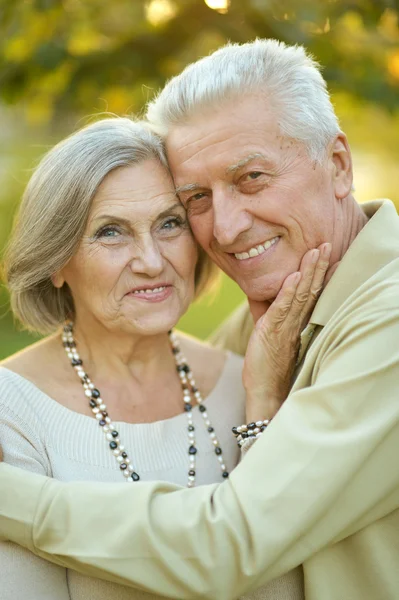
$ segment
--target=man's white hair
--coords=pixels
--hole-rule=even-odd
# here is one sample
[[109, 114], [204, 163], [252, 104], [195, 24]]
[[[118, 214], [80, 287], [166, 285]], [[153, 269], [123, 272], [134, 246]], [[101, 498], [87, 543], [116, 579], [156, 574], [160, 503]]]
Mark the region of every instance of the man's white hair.
[[258, 39], [252, 42], [244, 44], [228, 44], [206, 57], [201, 59], [185, 68], [181, 74], [171, 79], [153, 101], [148, 105], [147, 118], [159, 135], [165, 138], [172, 127], [186, 122], [204, 109], [223, 105], [227, 100], [253, 93], [264, 94], [268, 104], [276, 113], [281, 133], [304, 143], [311, 158], [320, 161], [324, 157], [327, 146], [340, 130], [338, 120], [331, 103], [325, 82], [320, 72], [318, 63], [308, 54], [302, 46], [289, 46], [284, 43], [271, 39]]

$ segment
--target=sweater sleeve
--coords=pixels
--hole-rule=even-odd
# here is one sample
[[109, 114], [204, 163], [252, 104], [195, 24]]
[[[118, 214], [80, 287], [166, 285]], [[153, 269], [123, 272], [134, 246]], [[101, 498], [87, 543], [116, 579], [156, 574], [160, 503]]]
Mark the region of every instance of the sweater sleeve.
[[[9, 381], [12, 376], [2, 376], [0, 386], [0, 439], [5, 462], [31, 472], [42, 475], [52, 475], [49, 463], [41, 436], [41, 426], [37, 421], [34, 413], [16, 386]], [[32, 600], [54, 599], [59, 600], [69, 600], [65, 569], [55, 565], [34, 555], [29, 551], [10, 542], [2, 541], [0, 545], [1, 583], [1, 600], [14, 600], [18, 598], [28, 598]]]

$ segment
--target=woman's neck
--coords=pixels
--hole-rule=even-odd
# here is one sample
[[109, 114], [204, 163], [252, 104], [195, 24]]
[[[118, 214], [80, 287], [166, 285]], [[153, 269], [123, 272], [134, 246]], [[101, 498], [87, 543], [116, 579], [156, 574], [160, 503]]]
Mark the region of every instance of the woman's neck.
[[106, 378], [110, 380], [129, 381], [133, 380], [142, 385], [146, 383], [169, 375], [174, 372], [174, 361], [167, 332], [154, 335], [137, 335], [110, 331], [102, 326], [90, 324], [77, 320], [73, 333], [77, 346], [78, 352], [84, 362], [84, 367], [94, 381], [96, 377], [101, 376], [102, 381]]

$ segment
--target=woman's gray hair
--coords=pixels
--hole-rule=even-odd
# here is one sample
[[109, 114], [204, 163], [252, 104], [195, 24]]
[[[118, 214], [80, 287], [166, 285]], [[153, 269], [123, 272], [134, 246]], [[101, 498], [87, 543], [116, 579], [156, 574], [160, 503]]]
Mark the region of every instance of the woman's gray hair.
[[326, 149], [340, 129], [326, 86], [318, 65], [302, 46], [290, 46], [272, 39], [258, 39], [252, 42], [241, 45], [237, 44], [228, 44], [210, 55], [190, 65], [179, 75], [171, 79], [153, 101], [148, 105], [147, 117], [154, 128], [162, 137], [166, 137], [171, 127], [187, 122], [192, 116], [207, 108], [221, 106], [228, 100], [252, 93], [262, 93], [276, 112], [281, 133], [304, 143], [311, 159], [321, 161], [325, 155]]
[[[99, 186], [108, 173], [120, 167], [139, 164], [148, 159], [156, 159], [168, 169], [161, 139], [143, 122], [135, 122], [128, 118], [108, 118], [85, 127], [62, 141], [46, 154], [34, 172], [25, 190], [12, 235], [5, 254], [4, 273], [9, 290], [12, 310], [25, 328], [42, 333], [52, 332], [66, 319], [74, 316], [73, 299], [66, 283], [60, 290], [53, 286], [51, 277], [65, 266], [76, 251], [84, 232], [93, 199]], [[196, 269], [196, 290], [198, 294], [210, 278], [213, 271], [210, 261], [202, 251]]]

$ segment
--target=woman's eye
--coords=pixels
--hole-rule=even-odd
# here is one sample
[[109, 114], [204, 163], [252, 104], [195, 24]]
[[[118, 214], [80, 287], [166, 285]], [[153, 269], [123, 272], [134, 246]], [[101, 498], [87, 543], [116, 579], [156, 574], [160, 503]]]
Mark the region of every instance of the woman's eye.
[[182, 222], [181, 218], [173, 217], [164, 222], [162, 226], [162, 229], [167, 230], [173, 230], [179, 227], [181, 227], [182, 223]]
[[97, 238], [114, 238], [120, 235], [120, 232], [118, 228], [112, 226], [108, 226], [101, 229], [100, 229], [96, 235]]

